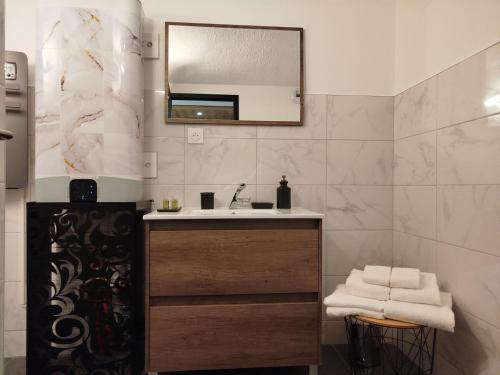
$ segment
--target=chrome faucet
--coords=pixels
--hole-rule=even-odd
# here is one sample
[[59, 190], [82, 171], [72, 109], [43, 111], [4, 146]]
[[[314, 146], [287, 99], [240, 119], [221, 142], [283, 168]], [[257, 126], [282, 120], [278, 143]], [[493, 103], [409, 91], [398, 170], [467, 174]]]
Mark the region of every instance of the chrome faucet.
[[234, 195], [230, 204], [229, 209], [234, 209], [241, 208], [241, 201], [239, 198], [240, 193], [246, 188], [246, 184], [244, 183], [243, 183], [239, 185]]

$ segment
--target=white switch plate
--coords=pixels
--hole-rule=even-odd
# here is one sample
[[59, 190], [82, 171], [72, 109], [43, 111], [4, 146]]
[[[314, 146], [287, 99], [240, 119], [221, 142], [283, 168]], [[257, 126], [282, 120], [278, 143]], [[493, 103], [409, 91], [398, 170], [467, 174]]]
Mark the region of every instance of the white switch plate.
[[160, 35], [156, 33], [143, 33], [143, 55], [145, 59], [159, 59], [160, 55], [160, 51], [159, 47], [160, 41]]
[[144, 152], [143, 155], [143, 173], [142, 171], [143, 178], [157, 178], [157, 153], [155, 152]]
[[188, 128], [188, 143], [191, 144], [202, 144], [204, 143], [204, 139], [203, 128]]

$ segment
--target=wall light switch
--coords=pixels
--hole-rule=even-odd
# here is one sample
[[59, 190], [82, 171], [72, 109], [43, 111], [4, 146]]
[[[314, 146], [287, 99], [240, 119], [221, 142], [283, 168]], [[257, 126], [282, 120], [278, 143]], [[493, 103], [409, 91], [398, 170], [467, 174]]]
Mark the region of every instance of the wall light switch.
[[202, 144], [204, 143], [204, 139], [203, 128], [188, 128], [188, 143], [191, 144]]
[[143, 55], [145, 59], [159, 59], [160, 55], [160, 51], [159, 47], [160, 41], [160, 35], [156, 33], [143, 33]]
[[143, 155], [143, 173], [142, 171], [143, 178], [157, 178], [157, 153], [155, 152], [144, 152]]

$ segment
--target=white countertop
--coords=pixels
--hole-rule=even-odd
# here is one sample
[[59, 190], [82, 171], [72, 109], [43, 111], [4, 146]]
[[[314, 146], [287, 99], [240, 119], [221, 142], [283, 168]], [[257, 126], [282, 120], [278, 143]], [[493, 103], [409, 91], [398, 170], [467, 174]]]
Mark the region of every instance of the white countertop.
[[184, 220], [207, 219], [324, 219], [324, 214], [311, 211], [300, 207], [296, 207], [288, 210], [268, 209], [234, 209], [218, 208], [210, 210], [202, 210], [194, 208], [184, 208], [179, 212], [175, 213], [161, 212], [155, 211], [148, 214], [143, 217], [144, 220]]

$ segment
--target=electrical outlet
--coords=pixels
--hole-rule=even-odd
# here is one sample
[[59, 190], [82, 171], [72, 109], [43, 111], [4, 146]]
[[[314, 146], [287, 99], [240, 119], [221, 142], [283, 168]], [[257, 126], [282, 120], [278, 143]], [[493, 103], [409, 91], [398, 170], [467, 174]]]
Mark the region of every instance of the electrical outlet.
[[188, 143], [191, 144], [203, 144], [204, 142], [203, 128], [188, 128]]
[[159, 59], [160, 55], [159, 45], [160, 43], [160, 35], [156, 33], [143, 33], [143, 55], [145, 59]]
[[143, 178], [157, 178], [157, 153], [155, 152], [144, 152], [143, 155], [143, 173], [142, 171]]

